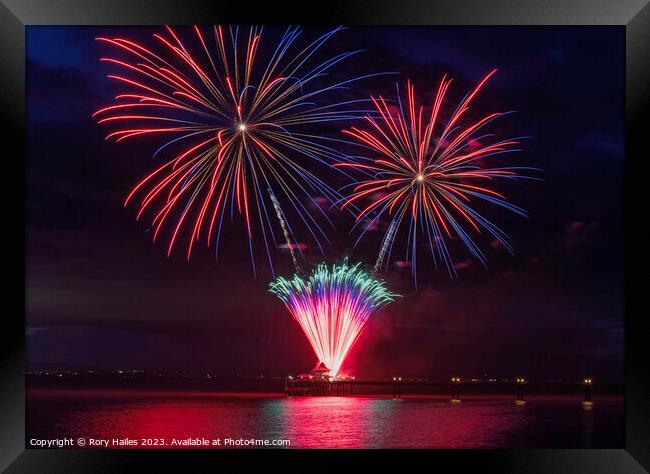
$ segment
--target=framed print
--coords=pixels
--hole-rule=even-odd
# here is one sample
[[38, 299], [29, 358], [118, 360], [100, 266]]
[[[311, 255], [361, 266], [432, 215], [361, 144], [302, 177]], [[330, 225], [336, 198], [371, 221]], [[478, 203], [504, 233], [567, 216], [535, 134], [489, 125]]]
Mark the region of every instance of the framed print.
[[365, 463], [370, 455], [397, 464], [412, 458], [498, 472], [648, 472], [648, 351], [642, 324], [646, 233], [643, 216], [647, 116], [650, 7], [644, 1], [547, 3], [465, 2], [359, 2], [315, 6], [318, 16], [291, 2], [247, 9], [238, 3], [103, 2], [3, 2], [0, 6], [4, 65], [2, 95], [8, 177], [6, 200], [8, 213], [6, 234], [26, 250], [15, 266], [24, 279], [18, 311], [6, 311], [3, 347], [2, 468], [10, 472], [123, 472], [159, 465], [175, 467], [221, 462], [334, 462], [341, 456]]

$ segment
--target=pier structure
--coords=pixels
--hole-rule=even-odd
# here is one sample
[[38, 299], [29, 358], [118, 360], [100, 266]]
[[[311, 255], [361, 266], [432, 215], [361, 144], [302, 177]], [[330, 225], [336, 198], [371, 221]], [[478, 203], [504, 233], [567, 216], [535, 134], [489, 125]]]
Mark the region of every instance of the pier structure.
[[[528, 379], [520, 377], [506, 381], [465, 379], [459, 377], [453, 377], [447, 382], [435, 382], [419, 379], [407, 379], [400, 377], [394, 377], [383, 380], [357, 380], [353, 377], [333, 377], [325, 373], [316, 374], [312, 372], [295, 376], [286, 376], [285, 381], [285, 396], [343, 396], [352, 394], [354, 387], [384, 387], [386, 394], [392, 393], [393, 398], [399, 399], [408, 394], [410, 389], [413, 394], [426, 394], [427, 392], [440, 394], [448, 393], [451, 402], [460, 402], [463, 394], [469, 392], [478, 387], [489, 389], [500, 387], [505, 390], [510, 390], [516, 402], [521, 404], [525, 402], [526, 394], [532, 389], [539, 390], [553, 385], [543, 384], [535, 384], [530, 388]], [[584, 402], [592, 402], [593, 379], [588, 378], [579, 383], [565, 383], [563, 387], [573, 387], [579, 394], [579, 389], [584, 388]]]
[[315, 368], [308, 372], [299, 374], [295, 376], [290, 375], [285, 378], [285, 396], [342, 396], [351, 392], [351, 387], [346, 383], [349, 381], [354, 381], [354, 377], [332, 376], [330, 369], [326, 367], [324, 363], [320, 362]]
[[591, 390], [593, 382], [594, 381], [590, 378], [586, 378], [583, 380], [584, 392], [584, 401], [586, 402], [590, 402], [592, 401], [591, 396]]
[[517, 378], [515, 382], [516, 391], [515, 396], [516, 401], [524, 401], [525, 393], [525, 387], [527, 382], [525, 378]]
[[460, 402], [461, 398], [462, 379], [459, 377], [452, 377], [451, 380], [451, 400], [454, 402]]

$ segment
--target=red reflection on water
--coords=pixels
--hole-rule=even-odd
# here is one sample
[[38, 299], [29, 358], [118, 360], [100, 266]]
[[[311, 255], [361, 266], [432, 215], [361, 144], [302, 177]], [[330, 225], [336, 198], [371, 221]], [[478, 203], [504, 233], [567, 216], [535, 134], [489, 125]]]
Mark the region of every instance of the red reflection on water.
[[369, 425], [373, 422], [372, 407], [368, 400], [350, 397], [301, 397], [292, 399], [289, 403], [282, 404], [283, 423], [282, 437], [293, 440], [293, 446], [301, 448], [358, 448], [365, 447], [367, 443]]
[[[83, 437], [116, 440], [127, 438], [138, 440], [137, 446], [125, 446], [133, 448], [214, 448], [225, 447], [225, 439], [253, 438], [258, 429], [259, 418], [252, 413], [261, 410], [262, 404], [271, 401], [278, 395], [270, 394], [243, 394], [231, 393], [199, 394], [191, 393], [168, 395], [162, 400], [151, 394], [146, 397], [134, 395], [118, 403], [110, 402], [111, 398], [106, 398], [104, 393], [94, 395], [95, 399], [82, 410], [73, 412], [67, 424], [68, 431], [72, 431]], [[183, 444], [184, 440], [208, 439], [209, 445]], [[124, 448], [123, 444], [119, 443], [108, 448]], [[213, 445], [212, 440], [220, 439], [220, 445]]]
[[[238, 394], [175, 392], [63, 391], [36, 393], [28, 393], [27, 422], [28, 436], [43, 439], [63, 437], [106, 439], [137, 439], [140, 448], [182, 448], [187, 446], [170, 444], [172, 439], [183, 440], [190, 438], [223, 439], [249, 439], [290, 440], [292, 448], [495, 448], [522, 447], [589, 447], [596, 443], [610, 447], [621, 447], [607, 443], [611, 436], [618, 444], [623, 438], [623, 402], [600, 400], [585, 409], [580, 400], [553, 398], [538, 400], [532, 398], [521, 405], [510, 399], [473, 400], [468, 397], [457, 404], [441, 397], [427, 397], [396, 399], [377, 397], [300, 397], [286, 398], [271, 394]], [[165, 445], [141, 446], [141, 439], [164, 438]], [[597, 413], [601, 417], [598, 425], [593, 420]], [[204, 448], [228, 447], [222, 446], [199, 446]], [[122, 448], [119, 443], [108, 448]]]
[[284, 405], [284, 437], [294, 440], [291, 446], [302, 448], [426, 447], [448, 448], [479, 447], [493, 446], [500, 436], [522, 426], [524, 419], [521, 411], [513, 410], [510, 404], [500, 407], [495, 403], [461, 404], [452, 404], [448, 401], [433, 401], [429, 399], [402, 399], [338, 397], [307, 397], [293, 400]]

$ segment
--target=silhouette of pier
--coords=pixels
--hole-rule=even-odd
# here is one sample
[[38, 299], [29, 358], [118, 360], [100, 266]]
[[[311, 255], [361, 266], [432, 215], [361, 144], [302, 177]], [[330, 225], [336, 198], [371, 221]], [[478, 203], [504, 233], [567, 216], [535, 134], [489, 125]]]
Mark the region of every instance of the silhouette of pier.
[[[481, 394], [496, 390], [500, 393], [512, 393], [514, 399], [518, 402], [524, 402], [527, 395], [532, 392], [541, 392], [549, 388], [558, 387], [558, 385], [545, 383], [529, 384], [528, 380], [521, 377], [503, 381], [489, 380], [465, 380], [459, 377], [452, 377], [448, 382], [438, 382], [426, 380], [410, 380], [397, 377], [387, 380], [358, 380], [351, 378], [344, 378], [340, 379], [323, 377], [297, 377], [287, 376], [285, 380], [284, 396], [342, 396], [351, 395], [361, 387], [367, 387], [384, 388], [383, 393], [388, 394], [392, 393], [393, 398], [401, 398], [406, 395], [448, 394], [452, 402], [460, 402], [467, 391], [471, 390], [474, 397]], [[569, 389], [579, 394], [582, 388], [585, 402], [592, 402], [593, 379], [588, 378], [579, 383], [564, 383], [560, 385], [563, 389]]]

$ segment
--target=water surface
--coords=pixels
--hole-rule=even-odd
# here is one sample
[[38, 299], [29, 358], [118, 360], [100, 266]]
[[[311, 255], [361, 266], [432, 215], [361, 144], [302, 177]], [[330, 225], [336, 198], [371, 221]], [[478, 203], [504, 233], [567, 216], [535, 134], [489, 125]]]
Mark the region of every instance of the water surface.
[[63, 437], [112, 439], [117, 438], [163, 438], [168, 446], [171, 439], [201, 438], [288, 439], [292, 448], [601, 448], [622, 448], [624, 444], [624, 404], [622, 398], [610, 397], [587, 405], [577, 398], [541, 397], [518, 403], [506, 397], [463, 400], [456, 404], [443, 397], [417, 397], [397, 399], [361, 396], [343, 397], [284, 397], [272, 394], [247, 394], [57, 390], [40, 390], [29, 393], [27, 404], [27, 440], [33, 438], [46, 439]]

